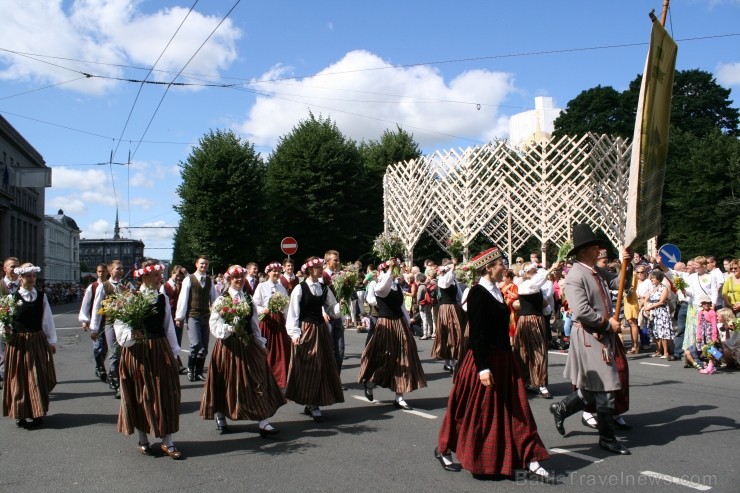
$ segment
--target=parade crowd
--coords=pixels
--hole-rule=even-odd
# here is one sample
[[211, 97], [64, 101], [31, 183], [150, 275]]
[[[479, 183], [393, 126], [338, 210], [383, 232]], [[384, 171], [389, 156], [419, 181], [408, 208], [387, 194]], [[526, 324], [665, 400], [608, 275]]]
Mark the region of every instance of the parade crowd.
[[[602, 243], [587, 225], [574, 225], [572, 249], [559, 261], [544, 266], [536, 253], [512, 263], [494, 246], [461, 263], [454, 258], [412, 267], [393, 257], [377, 265], [341, 264], [339, 252], [330, 249], [321, 257], [310, 257], [299, 267], [290, 259], [260, 267], [255, 263], [236, 264], [213, 277], [207, 256], [196, 258], [191, 274], [185, 266], [173, 265], [165, 280], [165, 268], [153, 258], [142, 262], [133, 279], [125, 279], [121, 261], [96, 266], [97, 280], [86, 288], [78, 317], [83, 329], [91, 334], [95, 376], [107, 384], [120, 403], [117, 432], [136, 436], [140, 454], [183, 458], [172, 437], [179, 429], [181, 375], [191, 382], [204, 382], [199, 413], [221, 433], [229, 433], [229, 420], [254, 420], [263, 439], [281, 432], [271, 419], [278, 409], [292, 400], [312, 421], [323, 422], [325, 408], [344, 401], [341, 373], [344, 357], [344, 332], [349, 329], [368, 333], [357, 378], [370, 402], [378, 388], [392, 392], [396, 409], [413, 410], [408, 395], [427, 386], [416, 340], [432, 340], [430, 356], [453, 376], [450, 393], [434, 456], [446, 472], [465, 470], [480, 478], [521, 474], [544, 483], [557, 483], [557, 478], [540, 464], [550, 456], [538, 433], [527, 395], [554, 399], [548, 388], [548, 350], [568, 351], [564, 375], [572, 384], [572, 393], [549, 406], [556, 430], [564, 436], [566, 418], [580, 412], [582, 424], [598, 430], [598, 446], [617, 455], [631, 453], [614, 432], [631, 428], [624, 416], [629, 410], [629, 357], [643, 353], [710, 375], [739, 365], [740, 260], [727, 258], [720, 269], [714, 257], [700, 257], [667, 265], [667, 259], [649, 258], [625, 250], [610, 263]], [[60, 295], [35, 286], [40, 268], [10, 257], [3, 262], [5, 277], [0, 285], [2, 345], [3, 416], [10, 416], [21, 429], [43, 426], [56, 380], [54, 361], [57, 339], [50, 304], [60, 296], [75, 296], [73, 286], [63, 287]], [[613, 316], [621, 272], [624, 276], [625, 290], [618, 318]], [[180, 358], [183, 332], [188, 331], [188, 359]], [[161, 441], [157, 452], [151, 444], [150, 434]], [[216, 341], [209, 355], [211, 336]]]

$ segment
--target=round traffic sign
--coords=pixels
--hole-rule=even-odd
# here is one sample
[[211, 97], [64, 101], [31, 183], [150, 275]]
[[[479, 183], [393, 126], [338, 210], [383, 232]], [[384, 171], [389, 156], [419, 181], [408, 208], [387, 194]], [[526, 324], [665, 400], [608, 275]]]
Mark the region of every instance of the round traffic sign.
[[280, 247], [283, 253], [287, 255], [294, 255], [298, 249], [298, 245], [296, 240], [292, 237], [286, 237], [281, 240]]
[[677, 262], [681, 261], [681, 253], [679, 249], [676, 245], [668, 243], [664, 245], [659, 248], [658, 253], [661, 257], [664, 264], [668, 266], [669, 268], [673, 268]]

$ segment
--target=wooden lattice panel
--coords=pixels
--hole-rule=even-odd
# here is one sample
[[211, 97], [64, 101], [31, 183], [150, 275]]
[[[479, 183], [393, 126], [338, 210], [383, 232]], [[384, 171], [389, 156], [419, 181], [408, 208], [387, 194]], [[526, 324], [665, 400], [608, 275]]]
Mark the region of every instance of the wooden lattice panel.
[[601, 135], [587, 134], [577, 138], [566, 136], [555, 142], [544, 142], [524, 148], [514, 148], [503, 142], [493, 142], [485, 146], [436, 152], [416, 160], [396, 163], [388, 167], [384, 181], [385, 229], [398, 233], [406, 246], [408, 259], [412, 259], [414, 247], [423, 233], [427, 231], [446, 251], [448, 238], [454, 233], [461, 233], [466, 248], [480, 233], [511, 255], [533, 237], [543, 244], [562, 245], [569, 237], [573, 223], [589, 223], [593, 228], [603, 230], [612, 243], [619, 246], [624, 236], [628, 178], [631, 147], [624, 139]]

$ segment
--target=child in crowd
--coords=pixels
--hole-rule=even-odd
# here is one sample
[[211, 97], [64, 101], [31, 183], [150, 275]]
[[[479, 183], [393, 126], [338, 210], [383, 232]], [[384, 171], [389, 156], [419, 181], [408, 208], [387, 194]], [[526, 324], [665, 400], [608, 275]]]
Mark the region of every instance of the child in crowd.
[[716, 359], [708, 352], [707, 354], [709, 362], [705, 369], [701, 358], [703, 345], [706, 344], [716, 345], [718, 341], [717, 316], [712, 307], [711, 299], [706, 295], [701, 295], [699, 300], [701, 308], [697, 316], [696, 343], [688, 347], [685, 353], [686, 360], [703, 374], [711, 374], [715, 373], [715, 365]]

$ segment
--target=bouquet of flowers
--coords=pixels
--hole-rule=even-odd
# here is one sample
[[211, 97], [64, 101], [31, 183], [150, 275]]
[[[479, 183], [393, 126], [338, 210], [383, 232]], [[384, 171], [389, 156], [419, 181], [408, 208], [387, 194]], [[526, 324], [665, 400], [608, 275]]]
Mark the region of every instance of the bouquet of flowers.
[[219, 302], [214, 305], [213, 310], [218, 312], [219, 316], [228, 324], [232, 326], [234, 335], [238, 337], [243, 343], [248, 344], [251, 340], [250, 334], [248, 328], [249, 320], [252, 310], [252, 301], [250, 297], [246, 296], [237, 303], [231, 297], [225, 296]]
[[[282, 312], [288, 307], [290, 300], [289, 296], [279, 292], [274, 292], [268, 301], [267, 307], [269, 312], [272, 314], [274, 314]], [[258, 316], [261, 321], [266, 315], [263, 313]]]
[[464, 250], [463, 239], [463, 235], [460, 233], [453, 233], [450, 237], [447, 242], [447, 249], [450, 254], [452, 258], [461, 258]]
[[0, 297], [0, 329], [3, 329], [3, 333], [5, 342], [8, 343], [12, 342], [13, 336], [12, 332], [6, 332], [4, 328], [12, 326], [14, 315], [17, 307], [24, 302], [21, 300], [15, 302], [13, 295], [8, 295]]
[[702, 356], [706, 358], [713, 357], [716, 359], [720, 359], [722, 356], [722, 352], [717, 347], [722, 347], [718, 344], [720, 343], [708, 342], [703, 344], [701, 349], [702, 353]]
[[403, 256], [405, 248], [403, 242], [398, 234], [393, 232], [384, 232], [379, 235], [374, 240], [372, 249], [374, 254], [382, 260], [399, 257]]
[[681, 276], [677, 275], [676, 274], [673, 278], [673, 285], [676, 290], [682, 290], [688, 287], [686, 282]]
[[[156, 303], [158, 295], [157, 291], [138, 291], [128, 290], [123, 292], [114, 294], [103, 300], [99, 313], [112, 321], [117, 320], [122, 322], [129, 326], [135, 331], [142, 331], [143, 320], [148, 317], [156, 313]], [[146, 340], [141, 338], [140, 343]]]
[[455, 276], [458, 281], [464, 283], [469, 287], [476, 281], [475, 270], [468, 263], [457, 265], [455, 272]]
[[359, 278], [359, 274], [355, 265], [353, 264], [348, 264], [344, 266], [343, 270], [336, 275], [332, 281], [338, 301], [342, 302], [341, 307], [341, 311], [342, 315], [349, 315], [350, 311], [349, 306], [351, 298], [356, 293], [356, 288]]
[[572, 250], [573, 246], [572, 240], [567, 240], [560, 248], [558, 252], [557, 258], [556, 262], [562, 262], [567, 259], [568, 253]]

